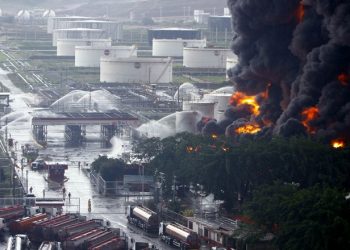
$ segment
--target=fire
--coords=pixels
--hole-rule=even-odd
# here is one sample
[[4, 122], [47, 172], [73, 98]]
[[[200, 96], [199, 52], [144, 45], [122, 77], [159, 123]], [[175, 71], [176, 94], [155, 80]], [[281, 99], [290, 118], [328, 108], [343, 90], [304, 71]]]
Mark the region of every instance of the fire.
[[261, 131], [261, 129], [259, 125], [255, 123], [249, 123], [235, 129], [235, 132], [238, 134], [255, 134]]
[[316, 129], [311, 126], [310, 125], [309, 123], [314, 120], [318, 117], [319, 117], [319, 111], [317, 107], [311, 107], [303, 110], [301, 114], [302, 114], [303, 118], [302, 123], [309, 133], [315, 133], [316, 131]]
[[260, 106], [257, 102], [256, 100], [256, 96], [248, 96], [241, 92], [235, 92], [232, 96], [230, 102], [231, 105], [236, 106], [245, 105], [249, 105], [251, 108], [251, 112], [256, 116], [258, 116], [260, 113]]
[[188, 153], [192, 153], [194, 150], [195, 149], [191, 146], [187, 146], [186, 149], [186, 150]]
[[340, 73], [342, 74], [339, 74], [337, 78], [339, 80], [342, 85], [347, 86], [348, 84], [350, 79], [349, 75], [348, 75], [344, 73]]
[[301, 3], [300, 3], [296, 11], [296, 14], [295, 14], [298, 21], [298, 23], [302, 22], [304, 18], [305, 14], [305, 9], [303, 4]]
[[344, 148], [346, 145], [345, 141], [342, 139], [334, 139], [336, 140], [332, 140], [331, 143], [332, 147], [335, 148]]
[[218, 135], [214, 134], [212, 134], [211, 137], [213, 139], [217, 139], [218, 137]]

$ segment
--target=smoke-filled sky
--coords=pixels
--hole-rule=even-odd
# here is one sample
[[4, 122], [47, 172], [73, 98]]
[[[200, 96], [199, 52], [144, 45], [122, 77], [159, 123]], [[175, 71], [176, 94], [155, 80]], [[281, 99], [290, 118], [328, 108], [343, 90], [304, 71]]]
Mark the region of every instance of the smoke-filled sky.
[[[233, 27], [235, 32], [232, 48], [239, 58], [239, 64], [230, 71], [231, 78], [238, 90], [248, 95], [258, 95], [269, 91], [261, 100], [260, 114], [254, 120], [266, 127], [271, 126], [268, 131], [287, 136], [297, 134], [306, 133], [323, 138], [332, 139], [339, 137], [350, 138], [350, 0], [227, 0], [233, 16]], [[237, 115], [236, 110], [231, 111], [227, 118], [232, 121], [239, 118], [248, 118], [243, 115]]]

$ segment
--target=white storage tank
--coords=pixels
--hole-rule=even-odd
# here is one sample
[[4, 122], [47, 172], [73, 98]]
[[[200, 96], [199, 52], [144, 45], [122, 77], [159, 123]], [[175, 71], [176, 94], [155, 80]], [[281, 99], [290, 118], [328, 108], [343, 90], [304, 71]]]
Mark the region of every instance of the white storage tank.
[[226, 63], [227, 57], [233, 57], [233, 53], [232, 51], [228, 49], [216, 48], [184, 48], [183, 53], [183, 65], [184, 67], [193, 68], [221, 68], [225, 69], [226, 67]]
[[185, 101], [187, 102], [183, 102], [183, 111], [197, 111], [203, 116], [214, 118], [214, 109], [216, 104], [215, 102], [207, 101]]
[[137, 50], [136, 46], [75, 46], [75, 67], [100, 67], [100, 58], [103, 56], [115, 58], [120, 58], [137, 57]]
[[57, 47], [57, 40], [60, 39], [105, 39], [109, 38], [107, 34], [104, 30], [98, 29], [75, 28], [74, 28], [72, 29], [62, 29], [54, 30], [53, 33], [53, 41], [52, 45]]
[[76, 20], [62, 21], [60, 24], [61, 29], [72, 29], [76, 28], [95, 29], [100, 29], [105, 31], [108, 36], [112, 38], [112, 40], [121, 40], [123, 37], [123, 27], [122, 23], [114, 21], [106, 20], [98, 20], [93, 19], [89, 20]]
[[29, 11], [27, 10], [21, 10], [17, 13], [16, 18], [16, 20], [19, 22], [26, 23], [24, 22], [29, 22], [31, 18], [31, 15]]
[[114, 58], [102, 56], [100, 63], [100, 81], [110, 83], [168, 83], [172, 82], [172, 62], [171, 58]]
[[[236, 56], [232, 57], [228, 57], [226, 61], [226, 72], [228, 72], [228, 70], [236, 66], [238, 62], [238, 57]], [[226, 79], [229, 79], [228, 74], [226, 74]]]
[[48, 9], [49, 10], [45, 10], [45, 12], [43, 14], [43, 18], [48, 18], [57, 16], [56, 15], [56, 14], [54, 10]]
[[91, 17], [73, 16], [59, 16], [61, 17], [54, 16], [50, 16], [47, 21], [47, 33], [52, 34], [54, 30], [65, 28], [63, 27], [62, 26], [62, 22], [66, 21], [79, 20], [87, 20], [91, 19]]
[[0, 18], [2, 15], [2, 9], [0, 9]]
[[112, 42], [111, 39], [59, 39], [57, 42], [57, 56], [75, 56], [75, 47], [78, 46], [104, 46], [106, 47], [111, 46]]
[[186, 47], [193, 47], [202, 48], [206, 47], [207, 42], [206, 39], [199, 40], [179, 39], [153, 39], [152, 56], [165, 57], [183, 57], [183, 49]]
[[197, 129], [197, 124], [201, 118], [201, 116], [198, 112], [194, 111], [183, 111], [179, 112], [176, 112], [176, 133], [187, 132], [192, 133], [196, 133]]
[[216, 103], [215, 104], [214, 114], [214, 118], [218, 120], [219, 121], [223, 119], [224, 117], [224, 113], [228, 107], [229, 105], [232, 94], [230, 93], [216, 93], [214, 94], [205, 94], [203, 98], [203, 100]]

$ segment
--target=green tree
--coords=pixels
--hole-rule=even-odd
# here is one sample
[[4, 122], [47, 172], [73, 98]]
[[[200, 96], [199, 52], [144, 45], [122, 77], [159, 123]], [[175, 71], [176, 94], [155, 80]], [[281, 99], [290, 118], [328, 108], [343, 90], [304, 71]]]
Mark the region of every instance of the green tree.
[[308, 249], [322, 250], [335, 249], [349, 249], [350, 245], [350, 200], [345, 198], [346, 193], [334, 188], [316, 186], [304, 189], [298, 189], [295, 185], [287, 184], [277, 183], [272, 185], [263, 186], [254, 192], [252, 200], [245, 206], [245, 211], [260, 225], [268, 231], [274, 231], [276, 235], [276, 245], [281, 249], [299, 250]]

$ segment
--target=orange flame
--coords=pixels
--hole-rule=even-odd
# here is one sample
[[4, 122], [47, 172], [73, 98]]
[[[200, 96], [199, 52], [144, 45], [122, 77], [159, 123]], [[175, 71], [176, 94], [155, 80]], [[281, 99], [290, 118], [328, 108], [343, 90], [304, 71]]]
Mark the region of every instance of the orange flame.
[[296, 15], [295, 13], [298, 23], [299, 23], [303, 21], [305, 14], [305, 9], [303, 4], [301, 3], [300, 3], [296, 11]]
[[217, 139], [218, 137], [218, 135], [216, 134], [212, 134], [211, 137], [213, 139]]
[[259, 125], [255, 123], [249, 123], [235, 129], [235, 132], [238, 134], [255, 134], [262, 130], [261, 129]]
[[336, 149], [340, 148], [344, 148], [346, 145], [345, 141], [342, 139], [334, 139], [336, 140], [332, 140], [331, 143], [331, 144], [333, 148], [338, 148]]
[[317, 107], [311, 107], [303, 110], [301, 114], [302, 114], [303, 118], [302, 123], [309, 133], [313, 133], [312, 134], [316, 132], [316, 129], [309, 124], [312, 121], [318, 117], [319, 117], [319, 111]]
[[260, 106], [257, 102], [256, 100], [256, 96], [248, 96], [241, 92], [235, 92], [232, 96], [230, 100], [230, 105], [236, 106], [245, 105], [249, 105], [251, 108], [251, 112], [256, 116], [258, 116], [260, 113]]
[[191, 146], [187, 146], [186, 149], [186, 150], [188, 153], [192, 153], [194, 150], [195, 149]]
[[337, 78], [343, 86], [347, 86], [349, 82], [350, 78], [349, 75], [345, 74], [346, 73], [343, 73], [339, 74]]

